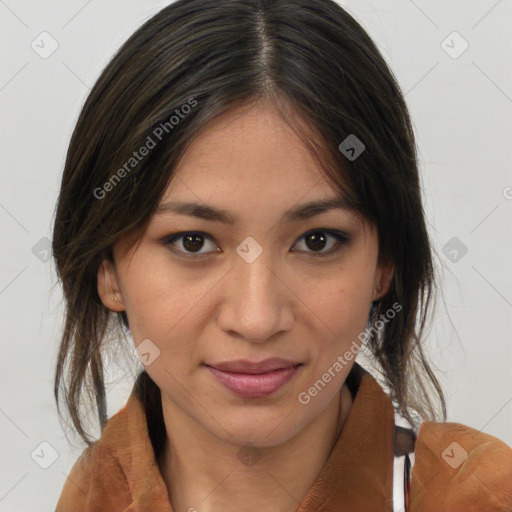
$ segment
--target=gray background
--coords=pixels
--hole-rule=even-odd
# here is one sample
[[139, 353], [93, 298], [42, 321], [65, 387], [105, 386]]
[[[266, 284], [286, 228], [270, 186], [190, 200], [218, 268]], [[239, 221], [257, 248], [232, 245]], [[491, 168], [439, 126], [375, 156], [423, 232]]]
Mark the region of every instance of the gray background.
[[[512, 184], [511, 161], [512, 77], [510, 64], [512, 7], [510, 0], [441, 1], [386, 0], [341, 2], [364, 26], [377, 43], [405, 92], [418, 139], [426, 208], [444, 294], [426, 344], [448, 398], [449, 421], [462, 423], [495, 436], [512, 446], [512, 285], [511, 252]], [[0, 221], [3, 251], [0, 269], [1, 369], [0, 423], [1, 447], [0, 511], [52, 511], [70, 468], [83, 448], [71, 449], [57, 417], [52, 391], [55, 361], [62, 323], [62, 297], [51, 262], [46, 261], [54, 208], [67, 147], [79, 110], [95, 80], [121, 43], [141, 24], [169, 2], [161, 1], [113, 1], [85, 0], [47, 1], [0, 0], [0, 52], [1, 164]], [[132, 361], [124, 361], [110, 369], [109, 416], [125, 403], [132, 386], [128, 370]], [[54, 53], [43, 59], [31, 46], [34, 40], [39, 52], [51, 49], [51, 38], [39, 35], [46, 30], [59, 45]], [[459, 55], [466, 40], [470, 47]]]

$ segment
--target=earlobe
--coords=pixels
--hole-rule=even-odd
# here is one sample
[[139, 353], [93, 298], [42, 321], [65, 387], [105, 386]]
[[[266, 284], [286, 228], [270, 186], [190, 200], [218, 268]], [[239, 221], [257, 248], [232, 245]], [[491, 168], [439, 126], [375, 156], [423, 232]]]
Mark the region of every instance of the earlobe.
[[106, 259], [104, 259], [98, 269], [97, 280], [98, 293], [104, 305], [111, 310], [117, 312], [125, 310], [114, 266], [112, 262]]
[[394, 263], [390, 261], [381, 264], [377, 273], [377, 282], [375, 286], [374, 295], [374, 300], [378, 300], [387, 294], [389, 290], [394, 273]]

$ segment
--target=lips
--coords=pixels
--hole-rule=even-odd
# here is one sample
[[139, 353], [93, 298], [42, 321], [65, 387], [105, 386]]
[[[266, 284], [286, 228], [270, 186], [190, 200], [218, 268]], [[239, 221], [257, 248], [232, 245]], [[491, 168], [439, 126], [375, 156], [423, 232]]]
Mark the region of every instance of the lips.
[[222, 386], [241, 398], [262, 398], [274, 394], [296, 375], [302, 364], [292, 360], [280, 358], [271, 358], [259, 362], [246, 360], [237, 360], [208, 364], [204, 364], [206, 368], [209, 372]]
[[271, 358], [259, 362], [255, 362], [247, 360], [236, 360], [205, 365], [224, 372], [228, 372], [240, 374], [248, 374], [252, 375], [268, 373], [277, 370], [292, 368], [298, 365], [296, 361], [280, 358]]

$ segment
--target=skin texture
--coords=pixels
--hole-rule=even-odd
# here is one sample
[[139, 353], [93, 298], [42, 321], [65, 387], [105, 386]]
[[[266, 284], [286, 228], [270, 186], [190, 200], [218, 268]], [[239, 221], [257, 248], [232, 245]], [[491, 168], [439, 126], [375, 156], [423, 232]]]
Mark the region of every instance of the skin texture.
[[[114, 245], [115, 266], [105, 260], [98, 271], [98, 290], [104, 305], [114, 311], [126, 311], [135, 345], [149, 338], [160, 350], [160, 355], [145, 369], [160, 388], [168, 438], [161, 469], [174, 511], [241, 511], [250, 510], [295, 511], [325, 464], [351, 408], [351, 396], [344, 382], [355, 360], [351, 359], [307, 405], [298, 401], [298, 394], [308, 390], [347, 350], [365, 328], [371, 303], [387, 293], [394, 268], [378, 264], [378, 236], [368, 223], [363, 231], [363, 218], [338, 208], [298, 222], [281, 221], [284, 212], [295, 205], [332, 196], [336, 193], [297, 136], [270, 104], [228, 111], [208, 125], [190, 145], [162, 201], [195, 201], [231, 211], [239, 219], [233, 226], [169, 212], [154, 215], [140, 245], [128, 250], [123, 240]], [[303, 363], [293, 378], [277, 392], [265, 398], [240, 398], [222, 386], [203, 365], [237, 359], [259, 361], [271, 357], [282, 357]], [[180, 238], [172, 245], [161, 242], [166, 236], [187, 230], [209, 234], [197, 247], [198, 255]], [[236, 248], [250, 235], [264, 250], [251, 264], [237, 254]], [[308, 241], [307, 231], [322, 229], [327, 237], [324, 248]], [[349, 243], [341, 246], [325, 229], [344, 231], [351, 236]], [[243, 463], [241, 455], [249, 451], [254, 462]], [[315, 256], [338, 248], [325, 258]], [[188, 251], [192, 258], [180, 257]]]

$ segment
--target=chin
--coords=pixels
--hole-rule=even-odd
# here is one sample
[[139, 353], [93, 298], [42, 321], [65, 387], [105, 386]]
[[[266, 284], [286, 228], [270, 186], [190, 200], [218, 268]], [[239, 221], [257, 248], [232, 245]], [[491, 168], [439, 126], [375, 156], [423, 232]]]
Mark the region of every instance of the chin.
[[286, 421], [286, 415], [277, 417], [275, 414], [269, 414], [268, 419], [259, 411], [255, 411], [254, 415], [241, 412], [239, 421], [232, 416], [224, 420], [223, 417], [216, 417], [213, 434], [224, 442], [242, 447], [248, 443], [262, 448], [280, 445], [286, 442], [296, 434], [302, 427], [297, 424], [296, 417], [291, 413]]

